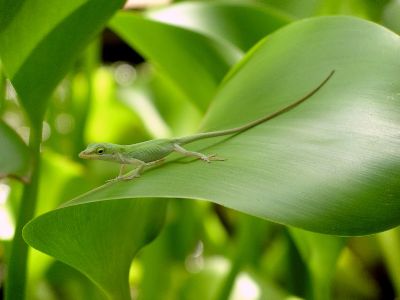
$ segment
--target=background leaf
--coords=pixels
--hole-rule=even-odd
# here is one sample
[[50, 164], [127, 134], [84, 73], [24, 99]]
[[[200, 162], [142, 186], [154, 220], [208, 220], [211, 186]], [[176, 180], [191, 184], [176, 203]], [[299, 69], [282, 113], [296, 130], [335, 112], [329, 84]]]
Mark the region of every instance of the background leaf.
[[55, 87], [71, 66], [74, 59], [96, 32], [98, 32], [106, 21], [124, 2], [123, 0], [110, 1], [104, 0], [94, 1], [74, 0], [66, 2], [38, 0], [22, 1], [23, 0], [11, 1], [3, 1], [2, 6], [7, 8], [0, 11], [0, 39], [0, 55], [5, 71], [16, 90], [24, 107], [32, 121], [39, 127], [46, 108], [47, 100]]
[[309, 294], [306, 298], [313, 299], [329, 299], [331, 296], [331, 290], [332, 280], [336, 271], [337, 260], [345, 244], [345, 239], [339, 237], [329, 236], [293, 228], [291, 228], [290, 232], [298, 248], [304, 263], [307, 267], [310, 278]]
[[186, 97], [192, 101], [202, 110], [206, 108], [214, 95], [218, 85], [230, 66], [237, 62], [243, 54], [247, 50], [267, 34], [288, 23], [291, 19], [284, 14], [260, 5], [244, 3], [217, 2], [213, 3], [189, 2], [174, 5], [144, 14], [145, 18], [131, 12], [120, 12], [110, 23], [110, 27], [133, 47], [138, 50], [172, 80], [181, 90]]
[[178, 27], [151, 20], [130, 12], [120, 12], [111, 20], [110, 24], [111, 28], [129, 44], [137, 49], [156, 66], [168, 76], [182, 91], [191, 100], [203, 111], [207, 108], [215, 92], [218, 85], [228, 70], [241, 56], [242, 52], [232, 45], [226, 42], [218, 41], [195, 32]]
[[178, 26], [205, 34], [218, 40], [222, 40], [231, 43], [240, 49], [245, 52], [249, 49], [266, 35], [287, 24], [294, 19], [277, 10], [272, 9], [268, 7], [254, 3], [214, 1], [215, 2], [183, 2], [160, 9], [147, 12], [146, 16], [152, 19], [166, 23]]

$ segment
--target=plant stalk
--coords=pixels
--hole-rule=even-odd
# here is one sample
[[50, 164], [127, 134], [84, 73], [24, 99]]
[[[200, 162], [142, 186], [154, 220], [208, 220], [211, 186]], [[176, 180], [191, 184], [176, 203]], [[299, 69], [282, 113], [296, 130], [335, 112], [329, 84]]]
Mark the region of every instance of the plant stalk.
[[42, 132], [42, 127], [41, 124], [37, 126], [32, 126], [29, 139], [29, 145], [32, 156], [32, 172], [30, 182], [24, 186], [22, 197], [18, 213], [14, 237], [11, 246], [11, 252], [8, 262], [5, 289], [5, 300], [25, 299], [26, 280], [27, 270], [27, 264], [28, 246], [24, 241], [22, 237], [22, 228], [27, 222], [33, 218], [37, 202], [39, 178], [40, 174], [40, 147]]
[[6, 77], [3, 71], [2, 66], [0, 61], [0, 112], [1, 114], [4, 110], [6, 94]]

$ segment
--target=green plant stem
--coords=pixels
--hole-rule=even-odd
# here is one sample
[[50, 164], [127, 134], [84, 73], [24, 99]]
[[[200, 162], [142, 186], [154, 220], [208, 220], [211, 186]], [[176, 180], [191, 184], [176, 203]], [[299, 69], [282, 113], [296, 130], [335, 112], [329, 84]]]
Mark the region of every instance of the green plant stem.
[[250, 245], [248, 238], [249, 236], [245, 234], [248, 232], [250, 223], [248, 216], [241, 216], [239, 223], [239, 227], [237, 244], [235, 248], [235, 252], [233, 253], [233, 257], [228, 274], [226, 276], [223, 280], [221, 286], [216, 295], [216, 300], [228, 300], [231, 293], [237, 276], [245, 263], [246, 257], [246, 247]]
[[222, 287], [217, 295], [217, 300], [225, 300], [229, 299], [229, 297], [232, 291], [237, 276], [242, 268], [243, 264], [243, 260], [241, 259], [235, 259], [232, 264], [230, 268], [229, 272], [223, 282]]
[[32, 155], [32, 172], [30, 182], [24, 186], [24, 188], [18, 214], [14, 237], [11, 247], [11, 251], [8, 263], [7, 274], [5, 288], [5, 300], [25, 299], [25, 295], [27, 267], [27, 262], [28, 246], [24, 241], [22, 237], [22, 228], [27, 222], [33, 218], [37, 201], [39, 177], [40, 173], [40, 146], [42, 131], [42, 125], [37, 126], [32, 126], [29, 141], [29, 145]]
[[2, 113], [4, 109], [6, 93], [6, 77], [3, 71], [2, 66], [0, 61], [0, 113]]
[[[326, 300], [331, 299], [331, 292], [332, 278], [323, 274], [315, 274], [316, 272], [311, 271], [311, 283], [312, 285], [311, 290], [312, 296], [309, 298], [316, 300]], [[319, 275], [324, 275], [322, 276], [317, 276]]]

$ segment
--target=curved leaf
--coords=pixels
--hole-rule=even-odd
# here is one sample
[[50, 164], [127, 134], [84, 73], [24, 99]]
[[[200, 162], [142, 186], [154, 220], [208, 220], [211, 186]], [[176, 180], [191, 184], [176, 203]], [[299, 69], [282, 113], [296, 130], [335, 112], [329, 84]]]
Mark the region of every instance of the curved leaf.
[[29, 171], [30, 161], [30, 154], [28, 148], [18, 135], [9, 127], [4, 123], [0, 120], [0, 143], [1, 147], [0, 152], [0, 178], [5, 177], [10, 175], [15, 176], [24, 180], [28, 180], [27, 176]]
[[[218, 154], [228, 160], [209, 164], [189, 159], [175, 160], [159, 168], [149, 171], [137, 180], [107, 184], [69, 202], [63, 207], [35, 219], [26, 226], [25, 237], [30, 245], [69, 263], [78, 255], [73, 241], [77, 232], [65, 229], [63, 225], [85, 227], [74, 219], [75, 212], [79, 212], [82, 220], [97, 218], [90, 208], [105, 205], [127, 206], [146, 202], [152, 199], [124, 201], [117, 199], [152, 197], [176, 197], [208, 200], [256, 216], [318, 232], [339, 235], [361, 235], [380, 231], [399, 224], [400, 168], [400, 107], [400, 83], [397, 78], [400, 71], [400, 37], [376, 24], [349, 17], [322, 17], [294, 23], [271, 35], [250, 52], [244, 60], [227, 77], [205, 119], [203, 128], [210, 130], [234, 127], [278, 110], [306, 94], [320, 83], [333, 68], [337, 71], [334, 77], [315, 95], [300, 106], [274, 120], [232, 137], [200, 141], [190, 145], [190, 149]], [[82, 255], [89, 255], [93, 242], [87, 242], [85, 236], [90, 236], [90, 232], [80, 232], [81, 249], [90, 249]], [[123, 215], [111, 213], [104, 220], [122, 221]], [[105, 237], [115, 244], [113, 235]], [[128, 259], [124, 257], [124, 263], [128, 264]]]
[[163, 222], [167, 202], [155, 199], [133, 200], [125, 200], [120, 201], [104, 202], [62, 208], [42, 215], [39, 223], [28, 223], [25, 227], [23, 233], [26, 242], [41, 251], [51, 255], [59, 260], [72, 266], [82, 272], [101, 288], [109, 298], [114, 300], [125, 299], [130, 299], [128, 279], [130, 263], [139, 249], [151, 241], [157, 234]]
[[5, 70], [17, 92], [25, 109], [30, 117], [36, 124], [40, 125], [46, 106], [46, 100], [67, 71], [76, 55], [82, 50], [94, 33], [98, 32], [107, 20], [124, 2], [123, 0], [110, 1], [106, 0], [91, 1], [81, 0], [64, 1], [32, 0], [25, 1], [19, 0], [7, 0], [1, 5], [10, 9], [4, 9], [0, 11], [0, 35], [0, 55]]
[[244, 51], [249, 49], [266, 35], [291, 22], [291, 18], [278, 11], [262, 5], [254, 3], [236, 3], [221, 1], [215, 1], [213, 2], [185, 2], [170, 6], [157, 10], [149, 12], [145, 15], [152, 19], [189, 29], [208, 35], [216, 39], [228, 41]]
[[397, 79], [400, 69], [398, 54], [400, 50], [400, 38], [386, 29], [372, 23], [348, 17], [324, 17], [297, 22], [271, 35], [248, 54], [246, 58], [227, 77], [205, 119], [204, 128], [208, 130], [237, 126], [283, 107], [307, 93], [320, 83], [333, 68], [337, 71], [334, 77], [311, 99], [288, 113], [265, 124], [229, 138], [221, 138], [193, 143], [191, 149], [215, 152], [228, 160], [209, 164], [185, 159], [177, 160], [146, 173], [138, 180], [108, 184], [81, 196], [59, 208], [36, 218], [25, 227], [24, 236], [29, 244], [79, 269], [104, 289], [111, 298], [128, 298], [126, 279], [128, 267], [135, 252], [148, 241], [147, 237], [157, 228], [164, 210], [165, 202], [150, 197], [176, 197], [209, 200], [256, 216], [318, 232], [342, 235], [360, 235], [379, 231], [398, 225], [400, 209], [399, 197], [400, 161], [399, 120], [400, 84]]
[[120, 12], [111, 20], [110, 24], [111, 28], [123, 38], [129, 44], [139, 51], [164, 72], [182, 91], [191, 100], [202, 110], [206, 109], [216, 90], [218, 85], [230, 67], [242, 57], [242, 52], [232, 45], [228, 43], [215, 40], [193, 31], [151, 20], [130, 12]]
[[285, 28], [270, 36], [248, 55], [244, 61], [228, 76], [205, 120], [204, 129], [211, 130], [240, 125], [277, 110], [306, 94], [321, 82], [333, 68], [337, 72], [327, 85], [307, 102], [285, 115], [231, 138], [195, 143], [189, 148], [217, 153], [228, 161], [206, 165], [201, 162], [181, 163], [177, 162], [150, 172], [138, 180], [107, 185], [74, 201], [75, 204], [125, 197], [177, 197], [209, 200], [256, 216], [318, 232], [342, 235], [359, 235], [380, 231], [399, 224], [400, 203], [398, 203], [400, 170], [399, 112], [400, 84], [397, 79], [400, 68], [399, 53], [400, 39], [397, 35], [378, 25], [349, 17], [323, 17], [298, 22]]

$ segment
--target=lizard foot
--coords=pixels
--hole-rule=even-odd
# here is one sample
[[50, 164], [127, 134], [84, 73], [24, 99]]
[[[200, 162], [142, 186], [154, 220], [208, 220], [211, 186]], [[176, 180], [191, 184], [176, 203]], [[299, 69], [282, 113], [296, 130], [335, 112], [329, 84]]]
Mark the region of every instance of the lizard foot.
[[225, 158], [217, 157], [216, 154], [212, 154], [208, 155], [205, 155], [200, 158], [202, 160], [208, 163], [210, 163], [212, 161], [222, 161], [226, 160]]
[[135, 178], [139, 178], [141, 176], [138, 174], [133, 174], [133, 175], [121, 177], [121, 181], [122, 180], [126, 181], [131, 180]]
[[106, 183], [112, 182], [125, 181], [132, 180], [132, 179], [140, 177], [140, 175], [138, 174], [133, 174], [135, 175], [125, 176], [119, 176], [115, 178], [107, 180], [106, 179]]
[[107, 180], [106, 179], [106, 183], [115, 182], [122, 180], [122, 177], [118, 176], [118, 177]]

